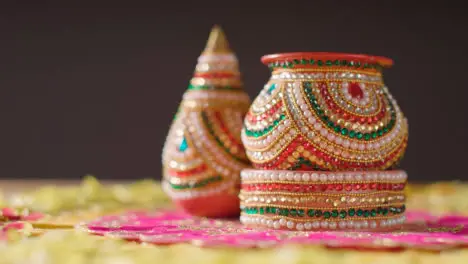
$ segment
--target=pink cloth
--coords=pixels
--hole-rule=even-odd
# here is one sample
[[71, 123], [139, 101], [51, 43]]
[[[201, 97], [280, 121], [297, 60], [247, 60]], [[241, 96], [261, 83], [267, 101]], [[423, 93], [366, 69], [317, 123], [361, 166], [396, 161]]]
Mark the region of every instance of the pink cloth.
[[120, 215], [106, 216], [80, 226], [92, 234], [116, 237], [136, 241], [159, 244], [193, 243], [201, 246], [214, 247], [220, 246], [237, 247], [267, 247], [285, 244], [303, 244], [310, 245], [317, 244], [329, 247], [367, 249], [385, 249], [418, 248], [430, 250], [440, 250], [458, 247], [468, 247], [468, 217], [458, 216], [447, 216], [437, 217], [424, 212], [410, 212], [406, 214], [408, 220], [401, 230], [387, 233], [331, 231], [301, 232], [246, 228], [237, 221], [196, 218], [181, 212], [173, 211], [160, 211], [151, 213], [143, 212], [130, 212]]

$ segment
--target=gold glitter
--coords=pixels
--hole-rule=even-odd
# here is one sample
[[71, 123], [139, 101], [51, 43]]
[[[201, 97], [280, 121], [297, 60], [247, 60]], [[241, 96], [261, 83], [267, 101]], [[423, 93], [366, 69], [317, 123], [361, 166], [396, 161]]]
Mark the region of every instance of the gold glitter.
[[297, 159], [297, 158], [301, 157], [300, 156], [299, 152], [295, 151], [292, 153], [292, 156]]

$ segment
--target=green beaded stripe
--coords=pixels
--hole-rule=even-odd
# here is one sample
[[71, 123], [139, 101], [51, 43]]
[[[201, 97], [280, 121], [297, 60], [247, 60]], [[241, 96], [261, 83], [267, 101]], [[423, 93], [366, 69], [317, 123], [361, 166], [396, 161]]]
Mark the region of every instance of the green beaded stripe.
[[328, 210], [310, 209], [307, 210], [303, 209], [293, 209], [273, 207], [245, 207], [241, 210], [247, 214], [258, 214], [262, 215], [266, 214], [270, 214], [282, 216], [300, 217], [321, 218], [327, 219], [334, 218], [339, 218], [343, 219], [349, 217], [364, 217], [364, 218], [380, 216], [386, 216], [390, 214], [396, 215], [404, 213], [406, 209], [405, 204], [400, 207], [380, 207], [373, 209], [356, 209], [354, 208], [338, 210], [339, 209], [332, 210], [326, 211]]
[[362, 63], [359, 61], [335, 60], [327, 60], [305, 59], [295, 59], [291, 61], [278, 61], [268, 64], [268, 66], [272, 71], [276, 68], [294, 68], [296, 65], [303, 66], [307, 65], [323, 67], [334, 67], [332, 66], [339, 67], [337, 66], [344, 67], [348, 67], [357, 69], [361, 68], [362, 69], [375, 69], [380, 71], [383, 67], [382, 65], [378, 64]]
[[271, 125], [266, 128], [262, 130], [256, 131], [247, 129], [245, 124], [244, 123], [245, 132], [247, 136], [256, 137], [260, 137], [268, 133], [272, 130], [284, 119], [285, 119], [285, 115], [283, 114], [281, 114], [279, 118], [274, 121], [273, 122]]
[[230, 149], [223, 144], [222, 140], [218, 137], [214, 131], [213, 126], [211, 122], [205, 112], [201, 112], [201, 115], [205, 126], [213, 137], [219, 146], [227, 153], [233, 158], [238, 161], [243, 163], [248, 164], [248, 161], [237, 156], [231, 153]]
[[221, 90], [238, 91], [243, 91], [238, 88], [233, 87], [229, 86], [218, 86], [200, 85], [195, 85], [189, 84], [188, 89], [189, 90]]
[[218, 182], [222, 181], [223, 178], [220, 176], [216, 176], [208, 178], [207, 178], [200, 181], [194, 183], [184, 184], [174, 184], [170, 183], [170, 186], [174, 189], [182, 190], [187, 189], [191, 189], [204, 187], [212, 183]]
[[309, 160], [302, 157], [299, 157], [297, 161], [292, 167], [288, 168], [288, 170], [300, 170], [304, 166], [310, 169], [317, 171], [323, 171], [322, 167], [321, 169], [317, 164], [314, 164]]
[[[329, 128], [333, 129], [336, 133], [340, 133], [341, 135], [360, 140], [364, 140], [367, 141], [373, 139], [381, 137], [389, 132], [395, 126], [396, 120], [396, 112], [393, 106], [393, 104], [389, 103], [390, 108], [391, 118], [390, 122], [383, 128], [378, 130], [371, 133], [365, 133], [357, 132], [353, 130], [349, 130], [331, 121], [329, 117], [325, 115], [324, 111], [320, 106], [317, 99], [313, 93], [312, 94], [311, 82], [304, 82], [304, 90], [308, 99], [311, 104], [314, 111], [317, 115]], [[389, 98], [385, 95], [387, 100], [390, 102]]]

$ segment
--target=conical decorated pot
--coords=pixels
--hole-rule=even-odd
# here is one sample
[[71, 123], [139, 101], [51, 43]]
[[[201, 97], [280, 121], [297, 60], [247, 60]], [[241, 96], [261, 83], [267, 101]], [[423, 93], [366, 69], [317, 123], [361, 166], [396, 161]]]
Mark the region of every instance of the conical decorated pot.
[[239, 201], [238, 196], [240, 181], [240, 171], [250, 165], [246, 156], [240, 135], [243, 123], [243, 119], [251, 102], [248, 96], [244, 91], [238, 67], [238, 60], [230, 48], [226, 38], [220, 27], [214, 26], [205, 49], [199, 57], [195, 72], [188, 89], [185, 93], [168, 135], [163, 151], [163, 185], [164, 189], [174, 202], [186, 211], [194, 215], [210, 217], [222, 217], [239, 215]]
[[261, 61], [272, 70], [271, 76], [263, 89], [254, 101], [245, 119], [242, 137], [249, 158], [255, 168], [271, 170], [315, 170], [334, 171], [383, 170], [395, 168], [405, 152], [408, 136], [407, 121], [383, 80], [382, 69], [392, 65], [392, 60], [387, 58], [363, 55], [332, 53], [288, 53], [263, 56]]

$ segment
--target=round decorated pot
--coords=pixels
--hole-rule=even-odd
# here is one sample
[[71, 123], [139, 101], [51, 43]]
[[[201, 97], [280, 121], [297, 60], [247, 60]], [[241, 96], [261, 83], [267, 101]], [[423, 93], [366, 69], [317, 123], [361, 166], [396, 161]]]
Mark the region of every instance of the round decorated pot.
[[242, 140], [247, 151], [247, 155], [255, 168], [271, 170], [318, 170], [335, 171], [380, 170], [395, 168], [405, 152], [408, 136], [408, 128], [407, 121], [395, 100], [384, 83], [382, 69], [392, 66], [392, 60], [382, 57], [335, 53], [324, 53], [307, 52], [303, 53], [288, 53], [263, 56], [261, 61], [271, 69], [271, 77], [251, 106], [245, 118], [242, 133]]
[[163, 188], [176, 204], [189, 213], [200, 216], [213, 217], [222, 217], [239, 215], [239, 201], [238, 196], [240, 181], [240, 171], [249, 166], [240, 135], [244, 117], [250, 104], [249, 96], [244, 92], [238, 69], [238, 62], [236, 57], [229, 47], [223, 32], [219, 27], [215, 27], [212, 31], [206, 47], [198, 60], [195, 72], [188, 89], [183, 96], [183, 99], [169, 132], [163, 151]]

